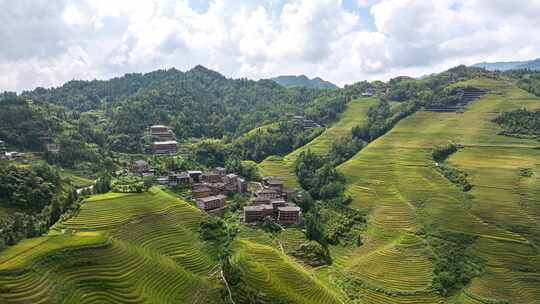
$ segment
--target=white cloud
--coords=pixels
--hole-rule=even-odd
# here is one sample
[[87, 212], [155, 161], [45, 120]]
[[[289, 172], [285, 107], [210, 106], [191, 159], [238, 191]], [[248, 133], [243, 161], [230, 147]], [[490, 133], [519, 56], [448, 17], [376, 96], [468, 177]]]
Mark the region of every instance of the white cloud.
[[[350, 10], [339, 0], [290, 0], [283, 4], [270, 0], [211, 0], [205, 10], [186, 0], [34, 0], [0, 1], [0, 19], [3, 23], [0, 29], [0, 90], [19, 90], [42, 86], [59, 85], [70, 79], [105, 78], [128, 72], [142, 72], [171, 67], [187, 69], [199, 63], [231, 77], [263, 78], [283, 74], [304, 74], [321, 77], [342, 84], [364, 79], [386, 78], [403, 74], [418, 75], [438, 71], [460, 63], [470, 64], [482, 60], [526, 59], [540, 56], [540, 36], [534, 35], [540, 28], [540, 0], [522, 0], [518, 5], [502, 0], [356, 0], [357, 8]], [[374, 24], [369, 29], [362, 26], [372, 19], [365, 19], [370, 13]]]

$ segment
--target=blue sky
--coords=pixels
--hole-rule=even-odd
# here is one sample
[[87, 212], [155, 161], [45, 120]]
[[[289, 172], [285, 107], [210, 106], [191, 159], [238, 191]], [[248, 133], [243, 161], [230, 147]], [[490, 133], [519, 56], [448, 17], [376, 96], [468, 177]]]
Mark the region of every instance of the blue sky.
[[540, 0], [521, 0], [518, 5], [506, 0], [203, 0], [0, 0], [0, 42], [0, 90], [20, 91], [37, 87], [57, 86], [72, 79], [104, 79], [130, 72], [143, 72], [174, 67], [185, 71], [200, 63], [229, 77], [266, 78], [286, 74], [305, 74], [310, 77], [318, 76], [341, 85], [362, 80], [388, 79], [400, 75], [418, 76], [441, 71], [459, 64], [471, 64], [482, 61], [525, 60], [540, 57], [540, 36], [531, 34], [540, 31]]

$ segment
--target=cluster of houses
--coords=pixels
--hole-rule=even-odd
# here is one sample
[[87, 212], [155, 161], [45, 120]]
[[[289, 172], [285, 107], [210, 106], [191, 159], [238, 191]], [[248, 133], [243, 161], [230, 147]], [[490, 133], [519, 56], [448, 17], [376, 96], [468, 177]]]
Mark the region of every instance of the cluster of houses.
[[152, 142], [152, 150], [154, 154], [177, 154], [177, 143], [174, 132], [168, 127], [163, 125], [154, 125], [149, 128], [150, 135]]
[[246, 223], [258, 223], [268, 218], [269, 218], [283, 225], [298, 224], [301, 218], [301, 209], [292, 202], [295, 194], [294, 190], [284, 188], [283, 183], [278, 177], [265, 177], [263, 179], [262, 188], [255, 192], [255, 196], [251, 200], [249, 205], [244, 207], [243, 212], [243, 221]]
[[[171, 172], [165, 176], [156, 177], [157, 184], [165, 186], [183, 186], [191, 189], [191, 194], [198, 208], [214, 215], [222, 214], [226, 206], [227, 195], [233, 193], [248, 193], [248, 184], [245, 179], [234, 173], [227, 173], [225, 168], [218, 167], [205, 171], [196, 170], [181, 172]], [[241, 217], [245, 223], [259, 223], [269, 218], [283, 225], [298, 224], [301, 218], [301, 209], [292, 202], [295, 195], [295, 190], [284, 188], [283, 182], [278, 177], [265, 177], [251, 198], [248, 206], [244, 207]], [[129, 168], [130, 173], [142, 176], [153, 175], [146, 162], [141, 159], [132, 163]]]
[[8, 152], [7, 149], [6, 145], [4, 141], [0, 140], [0, 160], [20, 160], [24, 157], [24, 153], [15, 151]]

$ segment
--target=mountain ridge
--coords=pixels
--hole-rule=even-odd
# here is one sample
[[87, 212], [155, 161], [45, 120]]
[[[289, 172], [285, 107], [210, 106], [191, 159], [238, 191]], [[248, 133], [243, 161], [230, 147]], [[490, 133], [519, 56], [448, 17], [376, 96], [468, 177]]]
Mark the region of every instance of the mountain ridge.
[[311, 79], [306, 76], [307, 75], [282, 75], [275, 77], [269, 79], [285, 87], [305, 87], [309, 88], [330, 89], [335, 89], [339, 87], [334, 84], [319, 77], [315, 77]]
[[522, 61], [510, 61], [488, 62], [482, 62], [472, 65], [472, 67], [476, 67], [483, 68], [490, 71], [500, 70], [498, 71], [518, 70], [525, 69], [536, 70], [536, 71], [540, 70], [540, 58], [535, 59]]

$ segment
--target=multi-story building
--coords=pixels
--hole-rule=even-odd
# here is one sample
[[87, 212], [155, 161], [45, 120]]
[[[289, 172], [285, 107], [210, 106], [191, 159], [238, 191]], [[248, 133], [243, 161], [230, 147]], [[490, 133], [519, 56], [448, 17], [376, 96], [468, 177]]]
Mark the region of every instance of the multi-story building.
[[150, 134], [153, 141], [168, 141], [173, 140], [175, 139], [175, 135], [169, 127], [162, 125], [154, 125], [150, 127]]
[[222, 182], [222, 176], [218, 173], [214, 171], [211, 171], [203, 173], [202, 178], [203, 181], [210, 183], [218, 183]]
[[258, 205], [254, 206], [245, 206], [243, 210], [244, 212], [243, 216], [245, 224], [246, 223], [252, 223], [262, 221], [265, 217], [274, 215], [273, 214], [273, 209], [272, 205]]
[[275, 190], [271, 189], [262, 189], [264, 190], [259, 190], [256, 194], [257, 197], [264, 197], [270, 199], [276, 199], [281, 198], [281, 194]]
[[291, 224], [296, 224], [299, 222], [300, 216], [300, 211], [301, 211], [300, 207], [294, 206], [285, 206], [281, 207], [278, 207], [278, 211], [277, 220], [280, 224], [286, 225]]
[[192, 182], [191, 178], [187, 172], [182, 172], [180, 173], [172, 173], [168, 175], [168, 179], [169, 185], [173, 186], [180, 185], [188, 185]]
[[272, 189], [276, 191], [281, 192], [283, 191], [283, 182], [279, 178], [273, 177], [264, 177], [263, 180], [263, 185], [267, 188]]
[[152, 143], [152, 147], [154, 154], [176, 154], [177, 152], [177, 142], [173, 140], [168, 140], [170, 141], [157, 141]]
[[226, 202], [226, 196], [224, 195], [215, 195], [217, 196], [213, 196], [203, 197], [196, 200], [197, 206], [199, 208], [206, 211], [221, 208], [225, 206]]
[[193, 182], [197, 183], [201, 182], [202, 178], [202, 171], [196, 170], [191, 170], [187, 172], [192, 180], [193, 180]]
[[271, 200], [270, 199], [266, 197], [258, 196], [259, 197], [254, 197], [251, 202], [254, 205], [259, 205], [270, 204]]
[[192, 196], [197, 199], [200, 198], [207, 197], [212, 195], [212, 189], [208, 188], [210, 187], [199, 185], [201, 186], [195, 186], [192, 190]]
[[281, 199], [274, 199], [273, 201], [272, 199], [270, 203], [272, 206], [275, 214], [277, 214], [278, 210], [279, 207], [283, 207], [287, 206], [287, 204], [285, 200]]

